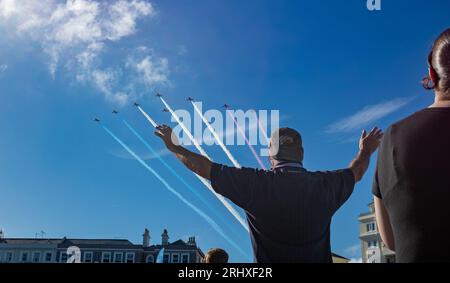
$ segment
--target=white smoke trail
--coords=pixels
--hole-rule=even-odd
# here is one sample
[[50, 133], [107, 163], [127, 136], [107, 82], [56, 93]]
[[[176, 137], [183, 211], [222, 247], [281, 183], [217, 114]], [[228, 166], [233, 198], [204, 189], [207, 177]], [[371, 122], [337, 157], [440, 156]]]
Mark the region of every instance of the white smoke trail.
[[215, 139], [218, 143], [229, 159], [236, 168], [240, 168], [242, 167], [232, 155], [226, 147], [221, 139], [215, 130], [201, 112], [200, 110], [195, 103], [196, 102], [191, 102], [195, 110], [202, 119], [204, 123], [205, 123], [209, 130], [213, 135]]
[[152, 126], [156, 128], [157, 126], [156, 122], [139, 106], [137, 107], [139, 110], [147, 119], [152, 125]]
[[249, 228], [245, 219], [242, 218], [242, 217], [236, 209], [221, 195], [216, 193], [209, 182], [207, 180], [196, 174], [195, 174], [198, 179], [212, 192], [227, 209], [236, 219], [247, 232], [249, 232]]
[[161, 100], [167, 109], [175, 120], [180, 126], [185, 133], [197, 149], [201, 154], [202, 155], [212, 161], [212, 160], [195, 139], [187, 128], [182, 122], [179, 118], [178, 116], [167, 103], [161, 96], [160, 98]]
[[[240, 214], [224, 197], [216, 193], [208, 181], [202, 177], [194, 173], [194, 174], [205, 186], [209, 191], [215, 195], [215, 196], [227, 209], [236, 219], [247, 232], [249, 232], [249, 229], [247, 223], [243, 217]], [[192, 138], [191, 140], [194, 144], [194, 139], [192, 135], [180, 120], [178, 116], [174, 113], [168, 104], [163, 100], [164, 103], [167, 109], [171, 112], [175, 119], [182, 128], [187, 136]], [[151, 117], [140, 107], [138, 108], [141, 112], [154, 127], [158, 126]], [[207, 155], [205, 151], [201, 147], [197, 142], [198, 148], [196, 148], [200, 151], [203, 156], [211, 160]]]
[[235, 248], [243, 254], [246, 255], [241, 248], [230, 238], [226, 235], [221, 227], [212, 219], [205, 213], [186, 199], [171, 186], [170, 186], [166, 180], [162, 177], [151, 167], [144, 161], [110, 130], [106, 126], [102, 125], [103, 129], [131, 155], [143, 166], [159, 180], [166, 188], [169, 191], [173, 194], [180, 200], [194, 211], [201, 217], [220, 235], [226, 240]]

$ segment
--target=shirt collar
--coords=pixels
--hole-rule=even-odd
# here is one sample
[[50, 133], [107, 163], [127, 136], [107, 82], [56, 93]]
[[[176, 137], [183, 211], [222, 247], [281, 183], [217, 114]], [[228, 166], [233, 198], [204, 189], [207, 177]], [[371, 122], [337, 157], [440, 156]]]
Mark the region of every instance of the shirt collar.
[[276, 165], [276, 166], [272, 168], [272, 170], [285, 168], [288, 167], [299, 168], [303, 169], [303, 165], [302, 162], [281, 162]]

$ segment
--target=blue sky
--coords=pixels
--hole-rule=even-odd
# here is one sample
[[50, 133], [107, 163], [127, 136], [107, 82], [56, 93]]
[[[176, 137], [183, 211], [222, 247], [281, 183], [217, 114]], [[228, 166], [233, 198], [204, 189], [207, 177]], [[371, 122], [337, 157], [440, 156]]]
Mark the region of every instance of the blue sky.
[[[4, 35], [0, 45], [0, 191], [0, 226], [9, 237], [34, 237], [35, 233], [44, 230], [49, 237], [127, 238], [139, 244], [144, 227], [150, 228], [153, 243], [160, 243], [162, 230], [167, 227], [172, 241], [194, 235], [202, 248], [223, 247], [229, 251], [232, 261], [249, 261], [251, 253], [249, 237], [211, 194], [173, 156], [161, 154], [170, 165], [201, 192], [224, 217], [216, 220], [221, 225], [232, 223], [233, 229], [223, 228], [249, 255], [243, 256], [226, 242], [192, 211], [173, 196], [151, 175], [129, 156], [99, 127], [92, 122], [93, 117], [100, 118], [178, 190], [202, 209], [208, 210], [160, 165], [118, 119], [109, 114], [116, 107], [123, 117], [141, 132], [150, 144], [161, 151], [163, 147], [144, 118], [129, 104], [136, 98], [158, 122], [171, 123], [168, 114], [161, 112], [162, 105], [150, 92], [155, 87], [165, 93], [167, 101], [176, 109], [193, 110], [184, 99], [189, 95], [203, 101], [205, 109], [220, 107], [225, 102], [239, 109], [278, 109], [282, 116], [281, 124], [298, 129], [303, 135], [305, 151], [305, 167], [312, 171], [345, 168], [357, 152], [357, 139], [362, 127], [384, 127], [432, 103], [432, 95], [423, 90], [419, 82], [426, 72], [426, 57], [433, 39], [448, 26], [449, 1], [444, 0], [382, 1], [382, 11], [368, 12], [365, 0], [335, 1], [202, 0], [134, 2], [134, 6], [125, 1], [110, 1], [109, 8], [94, 1], [54, 1], [40, 2], [0, 0], [0, 33]], [[373, 165], [350, 199], [335, 216], [332, 225], [332, 245], [335, 252], [354, 258], [359, 258], [357, 216], [366, 210], [371, 198], [370, 190], [373, 173]], [[235, 146], [229, 149], [244, 166], [258, 166], [247, 147]], [[219, 162], [230, 164], [218, 146], [205, 148]]]

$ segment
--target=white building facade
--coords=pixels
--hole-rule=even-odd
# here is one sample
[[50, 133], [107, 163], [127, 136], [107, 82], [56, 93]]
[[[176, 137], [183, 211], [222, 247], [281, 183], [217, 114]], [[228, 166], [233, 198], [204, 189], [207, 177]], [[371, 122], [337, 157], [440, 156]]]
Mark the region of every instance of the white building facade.
[[395, 253], [387, 248], [381, 239], [381, 237], [377, 226], [375, 214], [374, 203], [370, 203], [369, 206], [369, 212], [361, 214], [358, 219], [360, 228], [359, 235], [361, 243], [362, 259], [364, 263], [395, 263]]

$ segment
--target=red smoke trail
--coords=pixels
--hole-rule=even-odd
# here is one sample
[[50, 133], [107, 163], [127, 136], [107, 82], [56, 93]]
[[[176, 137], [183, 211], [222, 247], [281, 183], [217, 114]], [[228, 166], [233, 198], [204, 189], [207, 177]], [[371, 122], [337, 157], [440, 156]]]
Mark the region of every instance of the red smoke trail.
[[252, 152], [257, 161], [261, 167], [262, 169], [267, 170], [264, 164], [260, 158], [256, 151], [247, 138], [245, 133], [241, 127], [239, 125], [234, 115], [228, 110], [225, 110], [232, 119], [238, 130], [244, 139], [246, 143]]

